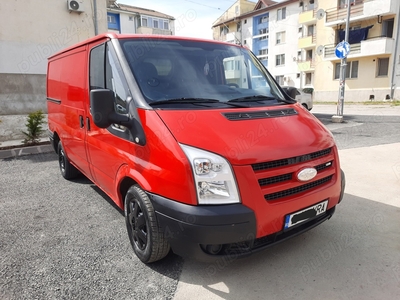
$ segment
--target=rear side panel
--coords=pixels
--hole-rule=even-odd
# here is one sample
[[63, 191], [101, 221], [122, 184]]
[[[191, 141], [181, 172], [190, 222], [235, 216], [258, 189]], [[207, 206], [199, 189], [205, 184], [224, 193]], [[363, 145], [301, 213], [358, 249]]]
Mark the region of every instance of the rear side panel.
[[81, 46], [70, 51], [54, 57], [49, 61], [48, 68], [47, 94], [48, 106], [49, 130], [53, 133], [58, 135], [62, 143], [67, 156], [71, 163], [73, 164], [88, 177], [92, 178], [90, 171], [85, 145], [86, 135], [86, 127], [85, 123], [86, 117], [85, 103], [88, 103], [87, 78], [87, 61], [86, 46]]

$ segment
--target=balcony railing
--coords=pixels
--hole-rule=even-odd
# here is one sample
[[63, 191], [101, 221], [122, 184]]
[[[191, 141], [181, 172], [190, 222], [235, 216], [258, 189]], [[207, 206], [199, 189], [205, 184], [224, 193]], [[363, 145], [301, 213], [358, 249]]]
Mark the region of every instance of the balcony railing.
[[137, 30], [137, 33], [142, 34], [147, 34], [164, 35], [172, 35], [172, 31], [170, 30], [161, 29], [157, 28], [148, 27], [144, 26], [139, 26]]
[[[327, 9], [326, 12], [326, 21], [327, 23], [334, 22], [340, 20], [345, 20], [347, 15], [347, 8], [343, 7], [337, 7], [335, 8]], [[351, 3], [350, 8], [350, 17], [362, 15], [364, 10], [364, 0], [356, 0], [355, 2]]]
[[302, 37], [298, 40], [298, 48], [307, 48], [315, 46], [316, 42], [316, 35], [315, 33], [311, 35], [307, 35]]
[[[349, 57], [357, 57], [374, 56], [384, 54], [389, 54], [393, 52], [394, 44], [394, 39], [380, 36], [378, 37], [372, 37], [366, 40], [364, 40], [359, 43], [355, 43], [350, 45], [350, 50]], [[336, 45], [325, 45], [324, 57], [325, 59], [332, 60], [338, 59], [335, 54]]]

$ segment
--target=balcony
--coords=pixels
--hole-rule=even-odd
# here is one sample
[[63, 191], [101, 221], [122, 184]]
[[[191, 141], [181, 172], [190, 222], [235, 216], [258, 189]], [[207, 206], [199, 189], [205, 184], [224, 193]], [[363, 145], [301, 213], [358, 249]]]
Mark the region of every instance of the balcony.
[[139, 34], [143, 34], [166, 35], [172, 35], [172, 31], [171, 30], [167, 30], [156, 28], [147, 27], [143, 26], [139, 26], [141, 27], [138, 27], [137, 32]]
[[[374, 17], [381, 16], [396, 14], [397, 5], [396, 1], [392, 0], [356, 0], [351, 4], [350, 11], [350, 21], [354, 21], [372, 18]], [[347, 12], [347, 7], [335, 7], [337, 8], [326, 9], [326, 20], [325, 26], [332, 27], [346, 22]]]
[[297, 61], [299, 71], [301, 72], [314, 71], [315, 67], [315, 61], [313, 59], [309, 59], [311, 60]]
[[316, 23], [316, 13], [315, 9], [312, 9], [304, 11], [303, 12], [299, 14], [299, 24], [304, 24], [304, 25]]
[[316, 43], [316, 35], [314, 34], [311, 35], [303, 37], [298, 40], [298, 47], [299, 49], [310, 48], [315, 47]]
[[213, 39], [219, 41], [227, 42], [232, 43], [241, 43], [241, 39], [240, 41], [241, 36], [240, 32], [230, 32], [226, 33], [214, 33], [213, 35]]
[[[374, 38], [368, 39], [355, 44], [350, 44], [350, 52], [347, 58], [355, 58], [371, 56], [376, 56], [385, 54], [389, 54], [393, 53], [394, 49], [394, 45], [395, 43], [393, 38], [381, 37], [376, 37]], [[325, 48], [324, 58], [327, 60], [338, 60], [335, 54], [335, 49], [336, 45], [326, 45]]]
[[240, 32], [230, 32], [225, 35], [225, 39], [224, 41], [231, 43], [239, 43], [241, 42], [240, 38], [241, 36]]

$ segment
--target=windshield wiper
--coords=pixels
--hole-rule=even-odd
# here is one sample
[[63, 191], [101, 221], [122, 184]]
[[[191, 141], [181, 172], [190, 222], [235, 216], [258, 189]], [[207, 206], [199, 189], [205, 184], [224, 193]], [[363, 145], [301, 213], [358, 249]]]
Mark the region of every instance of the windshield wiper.
[[178, 98], [165, 100], [155, 101], [151, 103], [148, 105], [153, 106], [161, 104], [182, 103], [180, 104], [191, 103], [195, 104], [198, 103], [219, 103], [237, 107], [245, 108], [249, 106], [245, 106], [237, 104], [225, 102], [216, 99], [200, 98], [188, 98], [182, 97], [184, 98]]
[[261, 95], [256, 95], [252, 96], [249, 96], [232, 99], [227, 102], [254, 102], [268, 100], [277, 100], [277, 98], [269, 96]]

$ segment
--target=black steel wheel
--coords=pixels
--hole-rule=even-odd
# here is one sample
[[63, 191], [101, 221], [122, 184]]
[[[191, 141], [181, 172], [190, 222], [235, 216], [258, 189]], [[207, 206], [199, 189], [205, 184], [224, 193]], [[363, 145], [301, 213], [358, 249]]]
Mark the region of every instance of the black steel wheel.
[[163, 258], [168, 254], [170, 247], [157, 221], [156, 215], [152, 203], [144, 191], [137, 185], [132, 185], [128, 191], [125, 198], [125, 216], [127, 229], [130, 241], [134, 251], [137, 256], [142, 262], [147, 263], [154, 262]]
[[72, 179], [78, 176], [79, 172], [69, 161], [62, 146], [61, 141], [59, 141], [58, 146], [58, 155], [59, 165], [62, 176], [66, 179]]

